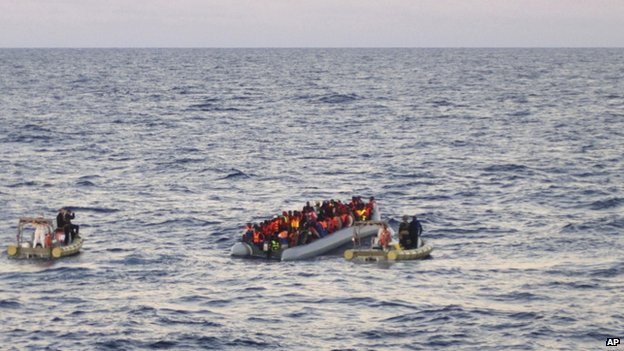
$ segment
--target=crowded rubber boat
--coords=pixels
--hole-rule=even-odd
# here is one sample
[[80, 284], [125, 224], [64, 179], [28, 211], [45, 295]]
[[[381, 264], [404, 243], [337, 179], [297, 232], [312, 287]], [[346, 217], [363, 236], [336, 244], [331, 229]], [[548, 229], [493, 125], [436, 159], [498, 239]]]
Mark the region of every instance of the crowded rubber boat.
[[281, 215], [276, 215], [260, 223], [247, 223], [241, 238], [231, 249], [231, 255], [239, 257], [251, 257], [289, 261], [306, 259], [318, 256], [347, 245], [356, 236], [361, 239], [365, 239], [375, 235], [382, 224], [380, 220], [380, 211], [373, 196], [366, 203], [359, 197], [354, 196], [350, 201], [330, 200], [316, 202], [313, 206], [308, 201], [301, 211], [283, 211]]
[[[42, 215], [38, 217], [24, 217], [19, 219], [16, 238], [16, 245], [7, 245], [7, 253], [10, 258], [33, 258], [54, 259], [77, 254], [80, 250], [84, 241], [79, 235], [79, 226], [71, 223], [71, 219], [75, 216], [73, 212], [65, 209], [60, 209], [57, 218], [57, 227], [53, 231], [53, 220], [47, 219]], [[25, 233], [31, 233], [30, 238]]]

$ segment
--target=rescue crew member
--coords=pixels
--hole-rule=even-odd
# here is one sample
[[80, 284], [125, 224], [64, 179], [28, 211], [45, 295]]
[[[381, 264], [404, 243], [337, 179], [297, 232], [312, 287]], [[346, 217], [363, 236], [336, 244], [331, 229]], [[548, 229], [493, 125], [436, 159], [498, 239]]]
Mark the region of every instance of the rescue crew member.
[[418, 220], [416, 215], [414, 215], [412, 221], [410, 222], [408, 230], [409, 230], [409, 235], [412, 242], [412, 248], [418, 248], [418, 242], [419, 238], [422, 233], [423, 229], [421, 224]]
[[400, 223], [399, 228], [399, 243], [402, 249], [411, 249], [412, 247], [412, 242], [409, 233], [409, 221], [408, 223], [409, 217], [406, 215], [403, 216], [403, 221]]

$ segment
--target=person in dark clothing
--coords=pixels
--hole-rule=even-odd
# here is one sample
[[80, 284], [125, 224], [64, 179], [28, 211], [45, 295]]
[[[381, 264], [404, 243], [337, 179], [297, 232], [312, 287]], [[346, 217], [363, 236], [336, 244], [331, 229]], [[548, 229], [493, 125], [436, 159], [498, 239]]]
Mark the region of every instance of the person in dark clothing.
[[58, 214], [56, 218], [57, 224], [57, 228], [64, 228], [65, 226], [65, 220], [64, 218], [65, 214], [65, 210], [66, 209], [62, 208], [58, 210]]
[[75, 214], [71, 211], [70, 210], [66, 210], [64, 214], [64, 220], [65, 224], [64, 226], [65, 238], [64, 242], [66, 246], [67, 245], [72, 242], [73, 242], [74, 238], [78, 236], [79, 234], [79, 226], [77, 225], [72, 224], [71, 220], [75, 218]]
[[402, 249], [411, 249], [413, 245], [412, 242], [411, 238], [409, 234], [409, 224], [408, 219], [410, 218], [406, 215], [407, 216], [403, 216], [403, 220], [400, 224], [399, 229], [399, 243]]
[[412, 248], [418, 248], [418, 240], [420, 236], [422, 233], [422, 226], [419, 221], [418, 222], [417, 216], [413, 216], [412, 220], [409, 224], [408, 230], [409, 232], [409, 236], [412, 243]]

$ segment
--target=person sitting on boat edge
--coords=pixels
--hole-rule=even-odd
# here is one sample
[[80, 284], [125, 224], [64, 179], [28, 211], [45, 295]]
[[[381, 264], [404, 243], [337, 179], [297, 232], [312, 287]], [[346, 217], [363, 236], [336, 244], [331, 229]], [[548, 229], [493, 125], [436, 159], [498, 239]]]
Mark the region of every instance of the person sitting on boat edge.
[[384, 250], [387, 250], [392, 239], [391, 233], [386, 223], [384, 223], [378, 232], [377, 238], [379, 246]]
[[403, 221], [400, 223], [399, 228], [399, 243], [402, 249], [411, 249], [413, 245], [409, 233], [409, 216], [405, 215], [403, 217]]
[[418, 248], [418, 246], [419, 238], [422, 233], [423, 229], [421, 224], [418, 220], [416, 215], [414, 215], [412, 220], [410, 223], [408, 228], [409, 234], [410, 239], [412, 243], [412, 248]]

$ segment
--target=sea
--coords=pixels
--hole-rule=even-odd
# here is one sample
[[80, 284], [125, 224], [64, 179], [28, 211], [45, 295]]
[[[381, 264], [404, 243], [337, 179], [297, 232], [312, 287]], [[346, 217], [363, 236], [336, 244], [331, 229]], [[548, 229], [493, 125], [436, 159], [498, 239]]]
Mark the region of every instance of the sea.
[[[624, 338], [624, 48], [390, 49], [266, 49], [0, 49], [0, 243], [0, 349], [14, 350], [606, 350], [608, 338]], [[284, 262], [230, 257], [230, 247], [239, 240], [246, 222], [259, 222], [285, 210], [300, 210], [307, 201], [350, 200], [352, 196], [376, 197], [383, 220], [396, 230], [403, 215], [417, 215], [424, 227], [423, 238], [435, 247], [429, 260], [362, 263], [346, 261], [339, 251], [304, 261]], [[14, 243], [19, 217], [43, 215], [53, 219], [61, 206], [74, 210], [85, 243], [79, 255], [51, 261], [8, 258], [5, 246]]]

